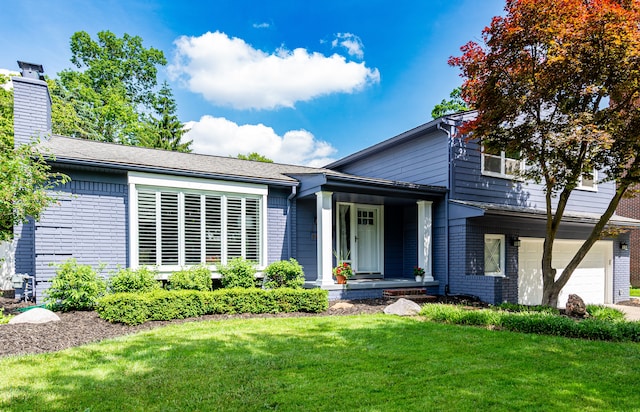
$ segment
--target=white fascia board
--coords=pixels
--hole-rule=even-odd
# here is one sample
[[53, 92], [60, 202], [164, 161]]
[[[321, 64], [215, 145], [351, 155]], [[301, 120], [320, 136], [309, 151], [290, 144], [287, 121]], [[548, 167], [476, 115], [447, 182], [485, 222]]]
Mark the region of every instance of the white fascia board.
[[206, 191], [259, 195], [266, 196], [268, 193], [268, 186], [259, 184], [208, 179], [179, 176], [174, 176], [135, 172], [128, 172], [128, 184], [162, 187], [166, 187]]

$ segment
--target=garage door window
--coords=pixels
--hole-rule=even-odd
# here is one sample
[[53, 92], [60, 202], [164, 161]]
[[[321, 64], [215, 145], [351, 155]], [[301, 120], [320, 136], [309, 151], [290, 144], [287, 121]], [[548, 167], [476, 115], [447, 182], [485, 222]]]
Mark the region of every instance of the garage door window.
[[484, 273], [488, 276], [505, 276], [504, 265], [505, 267], [505, 236], [503, 235], [485, 234], [484, 245]]

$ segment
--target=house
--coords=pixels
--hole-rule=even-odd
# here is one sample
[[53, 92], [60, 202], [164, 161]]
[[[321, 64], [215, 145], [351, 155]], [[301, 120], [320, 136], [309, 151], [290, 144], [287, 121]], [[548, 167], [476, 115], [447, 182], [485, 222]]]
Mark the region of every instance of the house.
[[[446, 195], [434, 204], [433, 248], [433, 270], [439, 293], [470, 294], [492, 303], [515, 302], [526, 304], [540, 304], [542, 297], [541, 259], [546, 217], [544, 192], [541, 185], [520, 180], [513, 172], [525, 166], [522, 161], [504, 152], [484, 154], [478, 142], [458, 135], [456, 128], [474, 112], [468, 112], [437, 119], [327, 165], [330, 169], [350, 174], [447, 187]], [[564, 305], [569, 293], [577, 293], [588, 303], [611, 303], [627, 300], [629, 296], [629, 234], [623, 230], [618, 236], [602, 239], [596, 243], [561, 292], [558, 302]], [[595, 176], [591, 179], [584, 178], [570, 198], [554, 247], [553, 265], [560, 271], [570, 260], [606, 208], [615, 191], [615, 182], [599, 182]], [[623, 229], [638, 227], [638, 220], [613, 215], [608, 227]]]
[[[535, 303], [540, 300], [540, 248], [544, 227], [542, 187], [517, 180], [509, 173], [520, 164], [504, 154], [482, 155], [477, 144], [455, 137], [456, 126], [470, 113], [437, 119], [321, 168], [247, 161], [233, 158], [163, 151], [51, 135], [50, 100], [46, 83], [37, 77], [42, 68], [23, 69], [23, 76], [14, 78], [16, 145], [42, 134], [41, 146], [52, 155], [51, 167], [72, 177], [70, 182], [58, 188], [57, 203], [46, 211], [39, 222], [30, 222], [16, 227], [16, 272], [35, 275], [37, 298], [42, 299], [56, 271], [52, 264], [74, 257], [81, 263], [106, 265], [105, 272], [121, 267], [156, 266], [162, 278], [182, 267], [203, 263], [211, 264], [213, 278], [217, 278], [216, 265], [236, 256], [256, 261], [260, 270], [276, 260], [296, 258], [305, 269], [306, 287], [319, 287], [329, 290], [330, 299], [380, 297], [385, 289], [425, 287], [430, 293], [475, 295], [488, 302]], [[579, 293], [587, 302], [600, 303], [629, 299], [629, 252], [621, 247], [629, 241], [627, 233], [598, 242], [564, 291]], [[557, 245], [556, 263], [560, 269], [600, 214], [614, 190], [611, 183], [584, 182], [572, 199]], [[350, 262], [357, 274], [347, 286], [336, 284], [331, 274], [338, 258]], [[615, 216], [611, 224], [626, 227], [640, 222]], [[415, 266], [425, 268], [425, 279], [418, 283], [412, 275]]]

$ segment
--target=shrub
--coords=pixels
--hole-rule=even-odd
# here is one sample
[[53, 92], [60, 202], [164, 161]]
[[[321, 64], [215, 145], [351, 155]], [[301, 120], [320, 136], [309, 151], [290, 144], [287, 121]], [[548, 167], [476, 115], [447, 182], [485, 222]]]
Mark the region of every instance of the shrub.
[[265, 278], [264, 287], [268, 289], [273, 289], [286, 287], [291, 288], [302, 288], [305, 280], [302, 266], [293, 257], [287, 261], [283, 260], [271, 263], [265, 270]]
[[90, 265], [79, 265], [75, 259], [69, 259], [57, 266], [56, 276], [52, 280], [52, 284], [48, 291], [48, 295], [45, 301], [48, 307], [54, 310], [68, 311], [75, 310], [91, 310], [95, 307], [96, 300], [104, 294], [106, 290], [106, 283], [96, 272]]
[[221, 281], [224, 288], [234, 288], [238, 287], [243, 288], [252, 288], [256, 286], [256, 281], [255, 277], [256, 269], [254, 263], [243, 258], [234, 258], [229, 261], [227, 265], [219, 265], [218, 269], [222, 277]]
[[610, 321], [612, 322], [624, 320], [624, 313], [617, 309], [604, 306], [600, 305], [592, 305], [590, 304], [585, 306], [589, 315], [596, 319]]
[[321, 312], [328, 309], [328, 292], [320, 289], [297, 289], [283, 288], [272, 290], [265, 290], [257, 288], [231, 288], [212, 291], [195, 291], [191, 290], [171, 291], [161, 289], [144, 293], [119, 293], [107, 295], [99, 300], [96, 309], [100, 317], [111, 322], [119, 322], [131, 325], [139, 324], [151, 320], [167, 320], [201, 316], [207, 314], [306, 312]]
[[137, 269], [127, 268], [119, 269], [117, 273], [110, 278], [109, 282], [109, 289], [111, 293], [136, 292], [148, 292], [160, 288], [160, 284], [156, 279], [157, 271], [151, 269], [143, 266]]
[[169, 289], [174, 290], [193, 290], [206, 291], [211, 290], [212, 286], [211, 271], [206, 265], [199, 265], [170, 274], [168, 279], [169, 283]]
[[549, 306], [537, 305], [532, 306], [505, 302], [495, 307], [501, 310], [512, 312], [542, 312], [552, 314], [558, 314], [561, 312], [557, 309]]
[[617, 319], [612, 320], [593, 318], [581, 320], [577, 320], [545, 311], [529, 311], [511, 312], [499, 310], [468, 310], [458, 306], [438, 304], [428, 304], [423, 306], [420, 314], [424, 316], [429, 320], [444, 323], [467, 325], [487, 326], [492, 325], [505, 330], [516, 332], [542, 334], [595, 340], [624, 341], [640, 342], [640, 322], [629, 322]]
[[4, 314], [3, 310], [0, 309], [0, 324], [7, 324], [13, 316]]

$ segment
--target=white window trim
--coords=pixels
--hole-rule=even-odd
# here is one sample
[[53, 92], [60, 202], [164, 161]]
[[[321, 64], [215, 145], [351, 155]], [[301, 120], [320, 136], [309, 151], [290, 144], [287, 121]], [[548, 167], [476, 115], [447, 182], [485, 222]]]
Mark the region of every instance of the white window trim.
[[583, 176], [581, 175], [578, 180], [578, 184], [576, 187], [577, 190], [596, 192], [598, 191], [598, 174], [597, 170], [593, 170], [593, 186], [589, 187], [590, 186], [582, 186], [582, 184]]
[[486, 241], [492, 239], [496, 239], [500, 240], [500, 264], [501, 272], [485, 272], [484, 274], [485, 276], [504, 277], [506, 276], [505, 269], [505, 264], [506, 260], [505, 255], [506, 248], [505, 247], [505, 235], [495, 234], [485, 234], [484, 237], [483, 254], [486, 247]]
[[[506, 159], [517, 161], [517, 159], [508, 158], [505, 151], [501, 151], [500, 157], [498, 155], [486, 154], [484, 151], [484, 146], [481, 149], [481, 174], [487, 176], [509, 179], [514, 180], [519, 178], [519, 176], [506, 173]], [[500, 158], [500, 165], [501, 171], [499, 172], [485, 171], [485, 156], [489, 156], [497, 158]], [[523, 158], [520, 162], [520, 170], [524, 170], [525, 163]]]
[[[129, 266], [133, 268], [139, 268], [138, 243], [138, 188], [159, 189], [166, 191], [175, 191], [179, 193], [179, 202], [183, 202], [184, 190], [205, 193], [214, 192], [222, 196], [222, 207], [226, 207], [226, 194], [236, 194], [260, 197], [260, 204], [261, 222], [259, 230], [260, 234], [260, 241], [258, 270], [265, 269], [268, 252], [268, 241], [267, 204], [268, 186], [241, 182], [229, 182], [206, 179], [175, 176], [156, 175], [147, 173], [128, 172], [129, 198], [129, 249], [130, 259]], [[171, 272], [183, 269], [181, 265], [156, 266], [161, 273]], [[180, 235], [179, 242], [183, 244], [183, 225], [179, 224]], [[226, 230], [226, 212], [222, 220], [223, 230]], [[222, 251], [226, 257], [226, 245], [223, 241]], [[178, 261], [184, 261], [184, 248]], [[180, 213], [179, 218], [181, 223], [184, 218]]]

